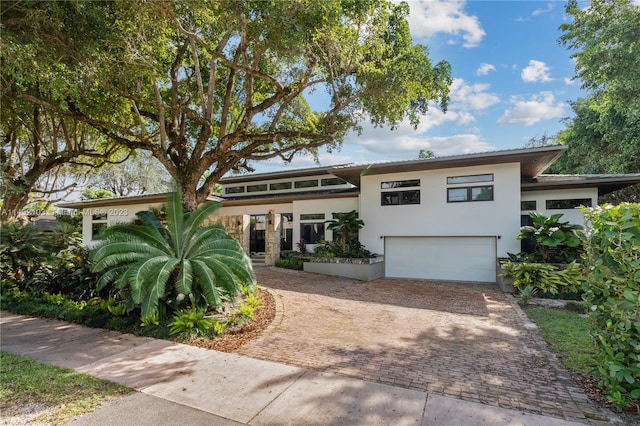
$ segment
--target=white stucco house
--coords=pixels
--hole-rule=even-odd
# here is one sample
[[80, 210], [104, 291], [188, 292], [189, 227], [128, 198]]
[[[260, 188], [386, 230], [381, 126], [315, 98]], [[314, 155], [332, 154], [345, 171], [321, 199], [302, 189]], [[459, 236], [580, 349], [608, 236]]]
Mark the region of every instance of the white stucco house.
[[[313, 248], [313, 243], [323, 239], [332, 240], [331, 232], [326, 230], [325, 221], [332, 218], [331, 213], [357, 210], [365, 225], [360, 232], [360, 240], [370, 251], [384, 256], [384, 277], [496, 282], [496, 259], [520, 251], [520, 242], [515, 238], [531, 210], [545, 214], [563, 213], [566, 220], [583, 225], [583, 218], [578, 206], [596, 206], [598, 196], [640, 182], [640, 174], [614, 175], [543, 175], [544, 171], [566, 151], [566, 146], [545, 146], [406, 161], [357, 165], [353, 164], [227, 177], [222, 180], [223, 194], [216, 198], [224, 204], [215, 214], [221, 216], [245, 215], [249, 228], [250, 252], [264, 251], [266, 214], [280, 214], [280, 250], [297, 250], [296, 242], [302, 239]], [[102, 227], [135, 219], [135, 213], [164, 203], [164, 194], [84, 201], [63, 204], [58, 207], [83, 209], [83, 237], [89, 247]]]

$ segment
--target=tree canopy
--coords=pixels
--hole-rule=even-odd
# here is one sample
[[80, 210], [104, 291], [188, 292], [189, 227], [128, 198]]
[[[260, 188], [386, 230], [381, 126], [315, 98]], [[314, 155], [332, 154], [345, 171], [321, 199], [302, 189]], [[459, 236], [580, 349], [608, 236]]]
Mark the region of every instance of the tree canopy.
[[[29, 102], [90, 125], [127, 149], [150, 151], [177, 182], [185, 209], [192, 210], [208, 196], [222, 176], [231, 171], [251, 171], [253, 162], [278, 157], [289, 162], [297, 153], [315, 153], [318, 147], [339, 148], [347, 131], [358, 129], [363, 120], [394, 127], [407, 118], [415, 125], [433, 101], [446, 110], [451, 79], [449, 63], [431, 64], [426, 46], [412, 44], [407, 21], [408, 5], [376, 0], [305, 0], [293, 2], [271, 1], [151, 2], [29, 2], [15, 3], [3, 21], [8, 56], [2, 65], [24, 70], [26, 62], [38, 62], [36, 71], [49, 73], [55, 85], [49, 90], [30, 91], [20, 84], [23, 77], [13, 75], [10, 82], [2, 81], [3, 94], [11, 99]], [[74, 33], [74, 38], [56, 37], [60, 34]], [[57, 66], [54, 57], [63, 59]]]
[[640, 75], [637, 71], [640, 67], [640, 8], [627, 0], [593, 0], [587, 9], [580, 9], [576, 1], [568, 1], [566, 10], [573, 20], [562, 25], [563, 34], [559, 41], [573, 51], [572, 56], [576, 61], [576, 73], [589, 93], [587, 97], [571, 103], [575, 116], [567, 121], [567, 128], [558, 134], [559, 142], [568, 145], [570, 149], [554, 166], [552, 172], [603, 173], [627, 173], [640, 172]]

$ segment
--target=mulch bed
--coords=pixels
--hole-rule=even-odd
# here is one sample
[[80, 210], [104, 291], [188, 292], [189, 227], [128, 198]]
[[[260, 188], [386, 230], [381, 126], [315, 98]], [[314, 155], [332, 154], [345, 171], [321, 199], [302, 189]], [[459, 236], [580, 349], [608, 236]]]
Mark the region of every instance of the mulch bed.
[[254, 313], [256, 318], [239, 326], [227, 329], [223, 335], [211, 340], [207, 340], [200, 338], [193, 340], [187, 344], [195, 346], [229, 353], [233, 352], [248, 342], [260, 336], [265, 329], [270, 325], [275, 316], [275, 301], [272, 295], [267, 290], [261, 289], [257, 289], [257, 295], [260, 300], [260, 304]]

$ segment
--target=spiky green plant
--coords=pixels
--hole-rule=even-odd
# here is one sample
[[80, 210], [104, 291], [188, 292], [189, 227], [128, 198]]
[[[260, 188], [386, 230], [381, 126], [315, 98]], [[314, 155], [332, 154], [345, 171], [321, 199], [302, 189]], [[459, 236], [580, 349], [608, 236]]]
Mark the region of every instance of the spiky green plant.
[[161, 223], [151, 211], [137, 214], [142, 224], [121, 224], [107, 228], [102, 236], [104, 240], [91, 254], [91, 260], [95, 263], [94, 270], [102, 274], [98, 282], [98, 289], [112, 283], [128, 292], [133, 306], [140, 306], [142, 318], [157, 318], [159, 314], [159, 301], [177, 310], [188, 305], [202, 309], [221, 306], [225, 300], [240, 293], [242, 289], [252, 290], [255, 285], [255, 278], [250, 260], [238, 242], [229, 236], [224, 227], [218, 224], [202, 226], [203, 221], [222, 205], [214, 201], [203, 204], [193, 212], [185, 212], [182, 207], [180, 193], [169, 193], [166, 205], [166, 224]]

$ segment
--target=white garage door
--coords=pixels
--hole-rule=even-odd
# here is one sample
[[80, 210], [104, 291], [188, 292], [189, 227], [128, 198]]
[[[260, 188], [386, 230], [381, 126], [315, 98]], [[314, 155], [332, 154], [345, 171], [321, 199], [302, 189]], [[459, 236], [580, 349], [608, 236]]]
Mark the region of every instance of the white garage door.
[[496, 237], [385, 237], [385, 276], [389, 277], [465, 281], [496, 282]]

